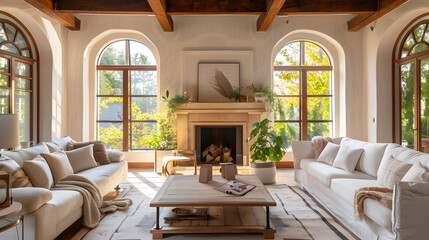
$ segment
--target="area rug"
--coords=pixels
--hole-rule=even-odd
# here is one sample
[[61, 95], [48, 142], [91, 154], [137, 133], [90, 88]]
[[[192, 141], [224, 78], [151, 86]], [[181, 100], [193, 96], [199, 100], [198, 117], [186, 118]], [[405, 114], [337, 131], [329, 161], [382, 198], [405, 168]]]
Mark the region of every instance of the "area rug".
[[[275, 235], [275, 239], [282, 240], [312, 240], [357, 239], [349, 231], [335, 220], [325, 209], [318, 206], [313, 198], [298, 187], [281, 184], [268, 186], [267, 188], [277, 202], [277, 206], [270, 208], [271, 220], [273, 225], [277, 231]], [[122, 193], [117, 197], [124, 197], [133, 199], [134, 204], [126, 211], [123, 212], [119, 211], [112, 214], [105, 215], [97, 228], [90, 230], [84, 228], [73, 237], [73, 239], [92, 240], [103, 240], [107, 239], [128, 240], [145, 240], [152, 239], [150, 232], [155, 220], [155, 208], [150, 208], [149, 204], [159, 188], [164, 182], [160, 176], [154, 173], [144, 172], [138, 174], [141, 176], [129, 176], [126, 183], [121, 185], [123, 189]], [[189, 234], [185, 235], [165, 235], [165, 239], [177, 240], [188, 239], [226, 239], [230, 240], [241, 239], [263, 239], [262, 234]]]

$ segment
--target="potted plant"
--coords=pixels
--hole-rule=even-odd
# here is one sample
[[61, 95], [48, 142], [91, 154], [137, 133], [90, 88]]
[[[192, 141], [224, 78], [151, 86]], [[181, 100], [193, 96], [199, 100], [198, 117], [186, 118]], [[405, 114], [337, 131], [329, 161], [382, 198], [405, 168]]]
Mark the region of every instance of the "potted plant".
[[258, 102], [263, 102], [268, 103], [269, 106], [267, 110], [272, 111], [270, 110], [275, 109], [277, 101], [276, 100], [276, 95], [272, 89], [273, 88], [271, 88], [267, 86], [261, 86], [263, 85], [256, 86], [253, 84], [252, 84], [247, 87], [252, 93], [255, 98], [255, 101]]
[[183, 94], [181, 95], [177, 94], [169, 98], [169, 92], [167, 89], [166, 95], [161, 98], [167, 102], [167, 111], [154, 114], [153, 119], [157, 120], [157, 124], [153, 128], [149, 135], [144, 136], [144, 141], [147, 146], [155, 150], [155, 159], [154, 172], [161, 172], [162, 161], [163, 157], [170, 155], [172, 150], [177, 149], [177, 136], [176, 132], [174, 128], [174, 117], [178, 107], [189, 102], [189, 101]]
[[269, 119], [265, 119], [260, 122], [253, 123], [253, 129], [247, 141], [247, 142], [254, 141], [250, 148], [251, 153], [250, 173], [256, 175], [260, 179], [262, 183], [267, 184], [271, 184], [275, 183], [276, 173], [276, 167], [275, 163], [280, 161], [286, 153], [282, 147], [283, 145], [283, 140], [279, 133], [270, 126], [269, 125], [271, 121]]

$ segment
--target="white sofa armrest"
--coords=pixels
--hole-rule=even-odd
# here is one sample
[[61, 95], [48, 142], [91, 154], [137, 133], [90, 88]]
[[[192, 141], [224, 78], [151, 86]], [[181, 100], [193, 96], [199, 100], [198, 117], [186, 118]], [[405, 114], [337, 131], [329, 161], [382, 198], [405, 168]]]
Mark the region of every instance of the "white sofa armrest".
[[119, 162], [123, 160], [125, 160], [125, 154], [122, 152], [115, 150], [107, 149], [107, 153], [110, 161], [113, 162]]
[[313, 149], [313, 145], [311, 141], [292, 141], [292, 148], [294, 159], [294, 168], [300, 168], [300, 161], [303, 159], [311, 159], [315, 158], [315, 153]]
[[11, 193], [12, 197], [12, 201], [20, 202], [22, 205], [23, 211], [26, 213], [30, 213], [35, 211], [41, 207], [52, 199], [52, 194], [50, 190], [44, 188], [32, 187], [24, 187], [20, 188], [12, 188], [12, 192]]
[[396, 239], [426, 239], [429, 234], [429, 228], [427, 223], [427, 219], [429, 215], [429, 210], [428, 206], [429, 200], [429, 183], [421, 183], [397, 182], [394, 187], [392, 215], [392, 229], [396, 236]]

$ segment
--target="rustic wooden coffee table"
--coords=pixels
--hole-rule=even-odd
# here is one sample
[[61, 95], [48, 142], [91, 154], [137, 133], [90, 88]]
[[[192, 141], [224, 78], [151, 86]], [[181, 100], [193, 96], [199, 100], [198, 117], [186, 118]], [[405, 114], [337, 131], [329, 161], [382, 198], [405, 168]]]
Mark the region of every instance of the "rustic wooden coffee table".
[[[225, 184], [226, 180], [217, 175], [213, 176], [213, 180], [208, 183], [198, 183], [199, 176], [193, 175], [173, 175], [168, 177], [166, 181], [151, 202], [149, 207], [156, 207], [156, 221], [151, 231], [154, 239], [160, 239], [165, 234], [216, 233], [262, 233], [265, 238], [273, 238], [276, 230], [271, 227], [269, 215], [269, 206], [276, 206], [276, 203], [265, 187], [256, 176], [250, 175], [236, 175], [236, 181], [252, 184], [257, 187], [242, 197], [227, 194], [214, 189], [213, 187]], [[208, 207], [208, 220], [164, 220], [164, 217], [168, 215], [173, 207]]]

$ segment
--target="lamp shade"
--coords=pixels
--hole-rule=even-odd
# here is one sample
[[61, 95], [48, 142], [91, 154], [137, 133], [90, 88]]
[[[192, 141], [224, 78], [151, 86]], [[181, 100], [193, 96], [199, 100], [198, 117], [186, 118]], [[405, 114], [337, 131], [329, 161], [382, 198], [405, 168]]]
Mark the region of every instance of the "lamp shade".
[[19, 115], [15, 114], [0, 114], [0, 149], [9, 148], [13, 148], [19, 146], [20, 142], [19, 141]]

